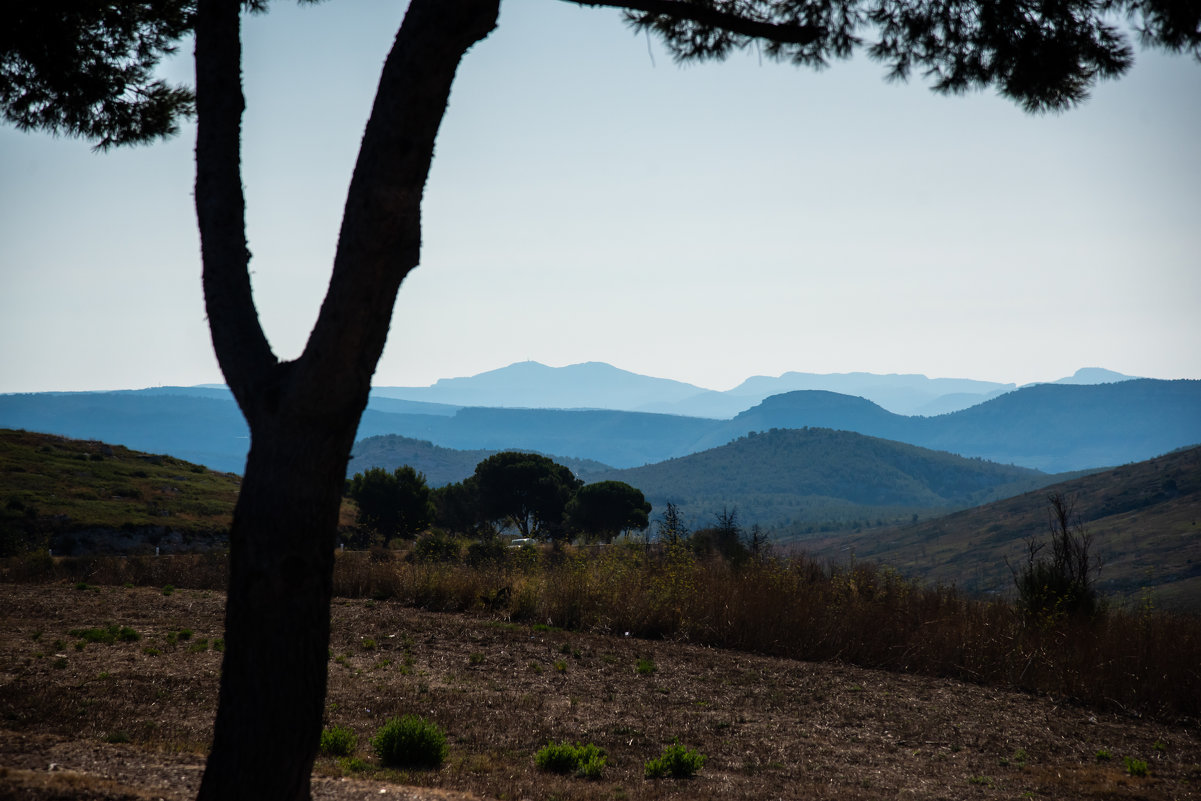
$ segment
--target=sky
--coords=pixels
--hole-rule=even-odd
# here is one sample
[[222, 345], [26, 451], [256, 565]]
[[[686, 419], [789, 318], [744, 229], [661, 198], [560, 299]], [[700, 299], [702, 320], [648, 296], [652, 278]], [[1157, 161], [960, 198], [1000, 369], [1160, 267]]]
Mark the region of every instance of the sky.
[[[817, 71], [778, 64], [750, 52], [716, 64], [676, 66], [660, 44], [628, 30], [617, 11], [585, 9], [557, 0], [505, 0], [498, 30], [468, 53], [459, 71], [425, 195], [423, 261], [400, 288], [390, 339], [374, 378], [376, 386], [421, 386], [530, 359], [554, 366], [593, 361], [724, 391], [752, 375], [867, 371], [1025, 383], [1057, 379], [1089, 365], [1155, 378], [1201, 378], [1201, 63], [1143, 49], [1127, 77], [1099, 85], [1086, 105], [1064, 114], [1032, 116], [988, 92], [955, 97], [936, 96], [919, 80], [888, 84], [882, 67], [861, 56]], [[85, 141], [0, 129], [0, 393], [134, 388], [222, 382], [206, 328], [192, 197], [194, 126], [166, 143], [96, 155]], [[267, 335], [281, 359], [300, 354], [326, 288], [346, 189], [381, 67], [405, 4], [338, 0], [305, 8], [282, 2], [245, 22], [243, 167], [255, 297]], [[191, 41], [162, 70], [175, 81], [191, 82]]]

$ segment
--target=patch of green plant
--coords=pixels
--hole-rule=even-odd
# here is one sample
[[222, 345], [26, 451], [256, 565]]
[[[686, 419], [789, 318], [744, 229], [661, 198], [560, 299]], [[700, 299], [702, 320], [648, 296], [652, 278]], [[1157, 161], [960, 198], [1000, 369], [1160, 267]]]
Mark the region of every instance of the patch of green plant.
[[705, 755], [681, 745], [678, 742], [666, 748], [660, 756], [646, 762], [644, 768], [644, 776], [649, 779], [657, 779], [665, 777], [674, 778], [689, 778], [695, 775], [703, 766], [706, 760]]
[[162, 588], [162, 593], [164, 596], [168, 596], [172, 595], [175, 591], [174, 585], [168, 584]]
[[1095, 756], [1098, 761], [1108, 761], [1112, 759], [1112, 753], [1105, 749], [1101, 749], [1096, 752]]
[[106, 627], [81, 628], [73, 629], [68, 632], [71, 636], [77, 637], [83, 643], [98, 643], [111, 645], [116, 642], [134, 642], [140, 639], [139, 632], [127, 626], [110, 625]]
[[1128, 774], [1133, 777], [1144, 777], [1148, 775], [1148, 765], [1146, 761], [1127, 756], [1124, 760], [1125, 769]]
[[657, 667], [651, 658], [639, 658], [636, 665], [636, 672], [641, 675], [652, 675], [657, 671]]
[[350, 727], [335, 726], [324, 729], [321, 734], [319, 749], [324, 756], [343, 757], [350, 756], [354, 751], [357, 745], [357, 736]]
[[383, 765], [390, 767], [436, 768], [441, 766], [448, 753], [445, 733], [435, 724], [415, 715], [406, 715], [388, 721], [371, 740], [372, 748]]
[[562, 660], [557, 660], [554, 662], [554, 666], [557, 671], [561, 673], [565, 672], [567, 668], [567, 663]]
[[150, 646], [146, 646], [148, 647], [143, 648], [143, 653], [148, 656], [155, 657], [161, 655], [162, 651], [157, 648]]
[[104, 742], [112, 744], [131, 743], [131, 738], [129, 734], [122, 730], [116, 730], [108, 733], [104, 738]]
[[989, 777], [983, 776], [973, 776], [968, 778], [968, 783], [974, 785], [990, 787], [993, 785], [993, 781]]
[[344, 771], [351, 773], [361, 773], [371, 770], [371, 764], [360, 758], [351, 756], [341, 760], [340, 764]]
[[584, 778], [595, 779], [601, 778], [604, 767], [607, 763], [607, 757], [603, 749], [593, 744], [572, 744], [564, 742], [558, 744], [549, 743], [535, 754], [535, 764], [540, 770], [562, 774], [574, 773]]
[[473, 666], [478, 666], [484, 664], [485, 658], [483, 654], [478, 652], [469, 654], [469, 664]]
[[377, 643], [375, 639], [370, 637], [361, 639], [360, 645], [362, 649], [368, 651], [375, 650], [377, 647]]

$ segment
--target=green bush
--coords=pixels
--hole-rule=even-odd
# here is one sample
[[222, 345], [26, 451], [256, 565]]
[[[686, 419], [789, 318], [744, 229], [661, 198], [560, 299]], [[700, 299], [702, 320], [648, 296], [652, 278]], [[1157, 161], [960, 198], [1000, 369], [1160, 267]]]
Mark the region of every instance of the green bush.
[[607, 759], [604, 750], [593, 744], [571, 744], [564, 742], [559, 744], [549, 743], [535, 754], [535, 764], [540, 770], [562, 774], [574, 773], [585, 778], [596, 779], [600, 778]]
[[690, 778], [703, 767], [706, 757], [700, 753], [682, 746], [678, 742], [666, 749], [660, 757], [648, 761], [645, 765], [645, 777], [649, 779], [656, 779], [664, 777], [677, 778]]
[[1144, 777], [1148, 775], [1148, 765], [1146, 761], [1126, 756], [1124, 761], [1126, 772], [1133, 777]]
[[320, 745], [320, 751], [324, 756], [339, 757], [350, 756], [354, 751], [357, 745], [357, 737], [353, 731], [347, 727], [334, 726], [323, 730], [321, 734]]
[[372, 748], [383, 765], [391, 767], [412, 767], [439, 768], [446, 757], [448, 751], [445, 733], [436, 725], [417, 715], [406, 715], [400, 718], [393, 718], [377, 731], [371, 742]]
[[507, 545], [498, 538], [493, 537], [488, 539], [472, 542], [467, 548], [465, 560], [467, 564], [473, 567], [479, 567], [491, 564], [503, 564], [506, 558], [508, 550]]
[[435, 530], [417, 539], [412, 553], [414, 561], [421, 562], [457, 562], [460, 558], [460, 543], [454, 536]]

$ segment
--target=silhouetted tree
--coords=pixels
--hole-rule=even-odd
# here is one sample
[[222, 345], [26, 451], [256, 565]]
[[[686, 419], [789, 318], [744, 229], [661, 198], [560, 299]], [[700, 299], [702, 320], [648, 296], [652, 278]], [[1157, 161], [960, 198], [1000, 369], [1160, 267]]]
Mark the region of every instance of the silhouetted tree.
[[[346, 465], [402, 281], [420, 260], [420, 209], [437, 133], [459, 62], [496, 24], [501, 0], [411, 0], [386, 60], [350, 183], [328, 292], [305, 349], [294, 361], [279, 361], [262, 330], [251, 290], [240, 159], [242, 93], [240, 17], [243, 8], [264, 9], [267, 0], [201, 0], [168, 2], [98, 1], [94, 3], [9, 3], [0, 8], [0, 111], [19, 126], [89, 136], [102, 147], [170, 134], [178, 116], [191, 111], [189, 96], [146, 84], [146, 68], [194, 23], [197, 127], [195, 200], [200, 234], [206, 309], [217, 359], [251, 431], [251, 444], [231, 531], [224, 660], [213, 742], [199, 795], [206, 799], [306, 799], [324, 713], [334, 543]], [[1132, 62], [1131, 47], [1108, 15], [1129, 14], [1145, 43], [1201, 56], [1201, 4], [1179, 0], [1066, 0], [1036, 4], [1006, 0], [567, 0], [578, 5], [616, 7], [636, 30], [657, 34], [679, 61], [721, 59], [733, 51], [758, 46], [767, 57], [816, 67], [864, 48], [896, 77], [905, 78], [915, 69], [930, 77], [936, 91], [956, 93], [991, 86], [1029, 110], [1064, 109], [1082, 100], [1098, 79], [1122, 74]], [[144, 23], [125, 28], [131, 8], [145, 12]], [[28, 54], [53, 46], [54, 55], [44, 60]], [[129, 107], [112, 98], [138, 98]]]
[[610, 542], [625, 531], [646, 529], [649, 524], [649, 514], [652, 508], [641, 491], [625, 482], [615, 481], [602, 481], [581, 486], [567, 505], [568, 523], [575, 529], [586, 534], [589, 539]]
[[1017, 568], [1010, 566], [1018, 592], [1018, 605], [1029, 618], [1044, 621], [1061, 616], [1094, 615], [1100, 608], [1095, 582], [1102, 563], [1092, 552], [1093, 537], [1084, 527], [1075, 512], [1075, 500], [1055, 491], [1048, 496], [1050, 539], [1049, 559], [1045, 553], [1047, 542], [1031, 537], [1026, 542], [1027, 555], [1025, 564]]
[[348, 485], [348, 494], [357, 504], [360, 523], [373, 529], [386, 538], [399, 537], [412, 538], [429, 526], [433, 519], [435, 511], [430, 490], [423, 475], [410, 466], [404, 465], [390, 473], [382, 468], [375, 467], [354, 475]]
[[437, 525], [450, 531], [466, 534], [477, 533], [482, 520], [479, 511], [479, 496], [476, 482], [473, 475], [463, 481], [445, 485], [433, 490], [433, 499], [435, 507], [435, 521]]
[[530, 453], [508, 451], [492, 455], [478, 464], [474, 474], [478, 495], [479, 513], [484, 520], [506, 522], [516, 527], [522, 536], [548, 539], [558, 544], [567, 533], [563, 525], [567, 504], [583, 482], [575, 478], [569, 469], [544, 456]]
[[737, 507], [729, 508], [723, 506], [723, 510], [715, 515], [715, 526], [699, 530], [692, 535], [691, 542], [693, 550], [699, 554], [708, 554], [715, 551], [725, 559], [736, 564], [744, 563], [750, 554], [742, 541], [742, 530], [737, 518]]
[[689, 531], [686, 525], [684, 524], [677, 505], [669, 501], [660, 519], [657, 523], [657, 530], [659, 541], [669, 546], [677, 546], [682, 544], [689, 538]]

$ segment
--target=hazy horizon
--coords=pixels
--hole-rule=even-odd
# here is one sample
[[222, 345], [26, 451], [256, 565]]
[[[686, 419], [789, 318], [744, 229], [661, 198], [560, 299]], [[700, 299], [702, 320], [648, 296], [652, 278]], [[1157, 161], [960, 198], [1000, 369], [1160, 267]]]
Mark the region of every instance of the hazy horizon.
[[[702, 390], [726, 392], [754, 378], [764, 378], [775, 379], [791, 373], [797, 373], [819, 376], [867, 375], [884, 376], [918, 376], [932, 380], [944, 379], [980, 381], [1001, 384], [1011, 384], [1019, 388], [1033, 384], [1054, 382], [1073, 377], [1080, 370], [1095, 369], [1110, 370], [1103, 365], [1085, 365], [1066, 374], [1027, 382], [1016, 381], [1003, 378], [956, 375], [943, 375], [939, 376], [897, 371], [882, 373], [857, 370], [833, 371], [821, 373], [801, 370], [786, 370], [773, 374], [749, 374], [727, 387], [709, 387], [694, 382], [651, 373], [641, 373], [601, 360], [590, 360], [553, 365], [535, 360], [518, 360], [468, 375], [445, 375], [426, 384], [402, 384], [373, 382], [372, 386], [378, 388], [419, 389], [431, 388], [441, 381], [473, 378], [477, 376], [531, 363], [554, 369], [592, 364], [600, 364], [630, 373], [651, 378], [673, 380], [692, 385]], [[189, 388], [222, 388], [227, 386], [219, 375], [216, 380], [199, 382], [191, 384], [173, 384], [159, 383], [136, 386], [85, 387], [69, 389], [48, 389], [5, 391], [0, 394], [35, 394], [41, 392], [96, 392], [138, 390], [170, 387]], [[1169, 377], [1122, 374], [1131, 379], [1142, 378], [1156, 378], [1164, 380], [1197, 380], [1187, 376]]]
[[[1088, 365], [1151, 378], [1201, 378], [1201, 179], [1201, 65], [1188, 58], [1137, 49], [1135, 68], [1122, 80], [1102, 82], [1082, 108], [1035, 117], [988, 93], [941, 98], [919, 81], [888, 85], [881, 67], [862, 57], [815, 72], [740, 54], [723, 63], [679, 68], [658, 45], [625, 29], [618, 13], [557, 3], [508, 2], [496, 31], [469, 53], [458, 74], [425, 197], [422, 264], [400, 289], [391, 336], [373, 382], [378, 386], [428, 386], [441, 378], [469, 376], [528, 359], [556, 367], [593, 360], [722, 392], [755, 375], [855, 372], [917, 374], [1022, 384], [1058, 380]], [[166, 144], [94, 155], [86, 142], [0, 129], [0, 393], [221, 384], [206, 325], [192, 197], [194, 125]], [[347, 185], [381, 65], [405, 5], [346, 0], [312, 6], [280, 5], [245, 20], [243, 165], [254, 289], [266, 333], [282, 359], [299, 354], [327, 285]], [[163, 73], [190, 83], [190, 41]]]

